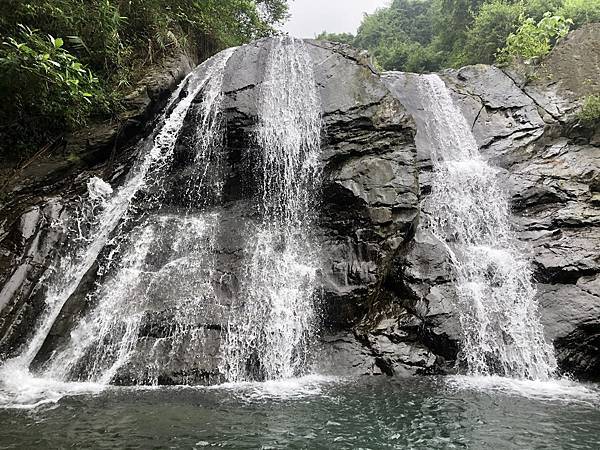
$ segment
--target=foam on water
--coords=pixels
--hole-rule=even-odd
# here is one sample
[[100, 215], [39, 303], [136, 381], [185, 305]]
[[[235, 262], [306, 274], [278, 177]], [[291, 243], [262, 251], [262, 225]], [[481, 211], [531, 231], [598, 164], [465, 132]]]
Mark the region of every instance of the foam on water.
[[280, 400], [291, 400], [323, 395], [323, 388], [327, 386], [344, 382], [342, 378], [328, 376], [314, 375], [309, 375], [301, 377], [272, 380], [261, 382], [252, 382], [252, 381], [232, 383], [226, 383], [206, 388], [214, 390], [224, 390], [231, 391], [245, 399], [250, 400], [267, 400], [271, 399]]
[[539, 380], [518, 379], [496, 376], [469, 376], [461, 375], [447, 377], [446, 382], [451, 388], [506, 395], [516, 395], [532, 399], [544, 401], [553, 401], [573, 403], [579, 403], [596, 406], [600, 406], [600, 391], [596, 385], [587, 385], [564, 378], [543, 381]]
[[92, 394], [99, 394], [107, 387], [103, 384], [93, 383], [66, 382], [45, 377], [36, 376], [14, 361], [9, 361], [0, 368], [0, 408], [15, 409], [34, 409], [42, 406], [56, 403], [65, 396]]

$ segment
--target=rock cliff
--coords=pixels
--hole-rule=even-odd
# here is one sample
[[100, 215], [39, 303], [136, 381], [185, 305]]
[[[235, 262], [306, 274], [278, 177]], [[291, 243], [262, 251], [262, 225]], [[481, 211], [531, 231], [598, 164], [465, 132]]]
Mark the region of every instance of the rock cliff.
[[[377, 74], [365, 54], [337, 44], [307, 41], [322, 105], [323, 127], [321, 161], [323, 176], [317, 233], [322, 253], [320, 280], [321, 336], [313, 358], [316, 370], [337, 374], [373, 374], [406, 375], [456, 372], [455, 362], [462, 333], [453, 306], [454, 291], [450, 264], [445, 251], [420, 220], [421, 207], [430, 191], [431, 160], [425, 144], [419, 140], [419, 113], [412, 107], [414, 74]], [[534, 264], [540, 310], [547, 336], [554, 344], [561, 369], [582, 378], [600, 378], [600, 144], [599, 131], [581, 127], [573, 113], [583, 92], [573, 92], [573, 75], [561, 85], [561, 69], [557, 66], [554, 83], [527, 82], [515, 73], [490, 66], [473, 66], [441, 74], [472, 128], [483, 155], [496, 167], [511, 197], [515, 230]], [[121, 143], [113, 145], [118, 136], [98, 145], [90, 160], [65, 170], [61, 167], [39, 168], [47, 173], [37, 180], [20, 178], [0, 208], [0, 353], [4, 359], [17, 353], [30, 336], [36, 319], [44, 305], [45, 282], [55, 262], [70, 247], [65, 230], [91, 176], [101, 175], [115, 187], [121, 184], [140, 147], [132, 144], [152, 127], [152, 118], [176, 80], [191, 68], [187, 62], [158, 84], [156, 99], [140, 102], [142, 126]], [[231, 301], [239, 288], [239, 272], [246, 257], [244, 226], [256, 222], [251, 171], [258, 96], [270, 40], [264, 40], [239, 48], [229, 60], [223, 83], [225, 128], [225, 162], [219, 169], [224, 180], [223, 196], [208, 206], [218, 210], [221, 217], [215, 245], [216, 271], [207, 275], [219, 294], [218, 304], [204, 305], [197, 326], [203, 330], [202, 364], [182, 358], [160, 361], [158, 372], [151, 375], [161, 383], [211, 383], [222, 380], [219, 365], [221, 339]], [[176, 278], [165, 269], [175, 241], [166, 239], [155, 254], [153, 263], [166, 274], [162, 288], [152, 293], [155, 303], [145, 319], [137, 346], [143, 356], [169, 339], [168, 285]], [[49, 355], [63, 343], [79, 317], [92, 307], [85, 299], [98, 277], [96, 265], [89, 271], [62, 310], [34, 364], [40, 368]], [[168, 207], [175, 212], [179, 207], [181, 180], [186, 177], [185, 154], [186, 143], [196, 126], [193, 106], [175, 148], [180, 162], [170, 175]], [[130, 361], [113, 381], [123, 383], [148, 381], [146, 362], [142, 357]], [[571, 37], [564, 45], [600, 35], [600, 31], [587, 32]]]

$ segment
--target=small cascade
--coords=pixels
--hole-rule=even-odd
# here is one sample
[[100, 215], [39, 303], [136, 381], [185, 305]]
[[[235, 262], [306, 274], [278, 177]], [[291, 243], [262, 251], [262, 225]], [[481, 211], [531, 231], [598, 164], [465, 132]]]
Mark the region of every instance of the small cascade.
[[[45, 372], [50, 378], [108, 383], [118, 377], [130, 383], [156, 384], [160, 369], [165, 367], [172, 358], [186, 358], [193, 360], [203, 357], [202, 344], [204, 306], [214, 302], [214, 292], [211, 283], [213, 268], [214, 244], [218, 219], [215, 213], [185, 209], [191, 206], [190, 196], [194, 183], [188, 184], [183, 201], [184, 209], [177, 213], [163, 213], [160, 208], [165, 190], [163, 185], [173, 162], [173, 149], [185, 118], [195, 98], [200, 95], [203, 100], [196, 111], [198, 121], [192, 142], [192, 170], [195, 175], [211, 166], [214, 171], [212, 157], [220, 153], [216, 147], [222, 132], [220, 109], [222, 98], [221, 87], [226, 65], [235, 49], [228, 49], [205, 63], [202, 78], [188, 88], [188, 94], [176, 107], [174, 113], [181, 109], [181, 118], [167, 136], [161, 132], [156, 140], [162, 145], [160, 164], [154, 168], [152, 183], [145, 186], [148, 193], [144, 200], [157, 212], [148, 211], [139, 224], [116, 238], [115, 255], [109, 255], [106, 264], [99, 271], [103, 279], [88, 297], [96, 306], [87, 316], [81, 319], [72, 333], [70, 343], [53, 356]], [[158, 338], [148, 349], [143, 338], [149, 334]], [[169, 329], [153, 330], [153, 323], [170, 323]], [[204, 179], [198, 174], [193, 181], [201, 183]], [[202, 201], [194, 198], [194, 205]], [[137, 352], [144, 358], [135, 358]]]
[[530, 265], [518, 246], [510, 225], [510, 211], [507, 195], [498, 184], [495, 170], [482, 159], [476, 141], [465, 119], [453, 102], [449, 90], [437, 75], [418, 76], [418, 97], [424, 118], [419, 125], [430, 147], [434, 169], [431, 182], [432, 192], [425, 205], [431, 230], [447, 248], [454, 268], [458, 298], [457, 308], [464, 335], [464, 341], [461, 353], [471, 375], [498, 375], [526, 379], [547, 380], [555, 372], [556, 364], [552, 347], [545, 340], [537, 309]]
[[[22, 355], [10, 364], [12, 372], [16, 364], [26, 370], [38, 353], [63, 307], [97, 259], [101, 261], [95, 286], [87, 296], [86, 302], [94, 307], [76, 324], [69, 341], [57, 349], [44, 364], [43, 376], [54, 380], [111, 383], [125, 364], [131, 365], [121, 377], [130, 382], [151, 383], [157, 381], [152, 368], [164, 364], [174, 355], [195, 353], [201, 345], [201, 307], [205, 298], [213, 296], [210, 276], [217, 216], [211, 212], [192, 214], [185, 210], [178, 214], [164, 214], [160, 212], [165, 192], [164, 186], [174, 162], [175, 145], [196, 97], [203, 98], [197, 112], [200, 118], [194, 139], [194, 162], [204, 170], [218, 143], [223, 129], [220, 118], [221, 86], [226, 65], [235, 49], [229, 49], [208, 60], [192, 72], [172, 95], [161, 123], [132, 170], [129, 179], [114, 194], [107, 184], [98, 179], [92, 179], [89, 185], [89, 199], [71, 227], [76, 235], [71, 253], [61, 259], [48, 283], [47, 308], [35, 335]], [[145, 348], [143, 361], [131, 361], [140, 343], [140, 336], [154, 315], [169, 314], [171, 326], [169, 330], [161, 330], [160, 339], [150, 348]], [[169, 305], [165, 310], [159, 303]], [[166, 264], [157, 263], [166, 259]]]
[[[45, 371], [46, 377], [62, 380], [90, 381], [107, 384], [118, 378], [129, 383], [155, 384], [162, 369], [168, 366], [172, 358], [202, 359], [206, 353], [202, 351], [206, 305], [214, 304], [214, 291], [211, 283], [213, 268], [214, 241], [218, 225], [218, 215], [213, 213], [188, 215], [162, 214], [147, 218], [143, 224], [131, 231], [118, 262], [110, 271], [110, 275], [88, 297], [98, 305], [80, 321], [72, 332], [69, 344], [53, 356]], [[152, 330], [154, 322], [168, 324], [168, 329]], [[144, 336], [159, 337], [149, 346], [144, 344]]]
[[319, 250], [311, 238], [319, 176], [318, 158], [320, 149], [321, 119], [321, 106], [314, 78], [312, 62], [303, 41], [285, 37], [275, 39], [268, 58], [258, 106], [259, 120], [255, 139], [261, 152], [256, 169], [257, 184], [261, 187], [259, 205], [261, 220], [249, 245], [249, 262], [246, 266], [240, 297], [234, 306], [227, 331], [222, 369], [228, 381], [268, 380], [294, 377], [300, 374], [304, 368], [310, 341], [314, 333], [316, 314], [314, 303]]

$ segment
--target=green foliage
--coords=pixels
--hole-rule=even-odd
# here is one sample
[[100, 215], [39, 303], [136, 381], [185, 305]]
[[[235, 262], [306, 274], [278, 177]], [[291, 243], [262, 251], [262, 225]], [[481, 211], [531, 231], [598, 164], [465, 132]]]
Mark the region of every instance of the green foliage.
[[431, 13], [431, 1], [394, 0], [388, 8], [382, 8], [371, 15], [367, 15], [359, 28], [356, 38], [357, 45], [364, 47], [378, 45], [384, 42], [413, 41], [423, 45], [431, 41], [433, 34], [433, 25]]
[[177, 49], [198, 53], [205, 57], [223, 48], [244, 43], [274, 33], [274, 25], [279, 23], [287, 16], [287, 0], [1, 0], [0, 8], [0, 60], [2, 67], [0, 74], [0, 98], [3, 103], [0, 113], [0, 157], [5, 146], [18, 158], [32, 152], [62, 131], [81, 125], [93, 114], [109, 114], [118, 110], [119, 100], [127, 94], [130, 86], [147, 72], [147, 68]]
[[514, 32], [518, 27], [522, 17], [524, 10], [522, 3], [510, 3], [505, 0], [494, 0], [483, 5], [474, 19], [473, 23], [466, 34], [466, 41], [464, 47], [464, 52], [461, 64], [466, 64], [481, 63], [492, 64], [495, 60], [495, 56], [499, 49], [503, 48], [505, 44], [507, 36]]
[[[600, 0], [393, 0], [389, 7], [380, 9], [365, 17], [356, 35], [352, 40], [352, 45], [369, 50], [377, 65], [387, 70], [430, 71], [467, 64], [484, 63], [505, 62], [514, 55], [525, 57], [539, 56], [547, 53], [563, 34], [572, 19], [574, 29], [588, 22], [600, 21]], [[330, 39], [350, 42], [350, 36], [329, 35], [322, 33]]]
[[433, 45], [440, 51], [444, 52], [445, 56], [446, 65], [456, 65], [456, 60], [460, 59], [466, 37], [466, 33], [485, 0], [432, 0], [431, 16], [436, 30]]
[[585, 99], [581, 110], [578, 116], [581, 121], [588, 126], [592, 126], [600, 124], [600, 95], [590, 95]]
[[557, 13], [572, 20], [575, 28], [578, 28], [587, 23], [596, 22], [600, 22], [600, 0], [564, 0], [564, 2], [560, 8], [558, 8]]
[[[106, 99], [102, 91], [97, 77], [72, 54], [64, 48], [64, 40], [20, 25], [18, 34], [4, 41], [0, 61], [0, 101], [3, 106], [1, 115], [4, 129], [17, 144], [23, 141], [13, 133], [26, 133], [27, 138], [36, 137], [47, 138], [46, 129], [65, 129], [84, 124], [93, 106], [106, 107]], [[26, 130], [30, 124], [33, 130]]]
[[353, 42], [355, 46], [368, 49], [382, 68], [389, 70], [401, 68], [408, 70], [432, 70], [436, 68], [438, 56], [433, 48], [427, 48], [434, 35], [434, 26], [431, 0], [418, 1], [412, 0], [394, 0], [389, 8], [380, 9], [373, 14], [365, 17]]
[[316, 37], [316, 39], [325, 41], [336, 42], [349, 45], [354, 45], [355, 36], [349, 33], [328, 33], [324, 31]]
[[502, 59], [506, 60], [512, 57], [518, 57], [529, 59], [546, 55], [551, 49], [554, 42], [568, 34], [572, 20], [547, 12], [540, 21], [536, 23], [533, 18], [527, 18], [515, 33], [511, 33], [506, 40], [506, 46], [502, 51]]

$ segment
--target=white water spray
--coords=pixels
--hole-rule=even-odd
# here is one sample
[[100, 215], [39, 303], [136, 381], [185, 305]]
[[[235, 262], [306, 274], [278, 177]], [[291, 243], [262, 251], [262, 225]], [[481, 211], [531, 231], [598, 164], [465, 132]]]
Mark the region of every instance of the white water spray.
[[545, 340], [537, 309], [530, 265], [518, 247], [510, 225], [510, 210], [506, 194], [497, 183], [496, 171], [483, 160], [471, 131], [460, 111], [453, 103], [449, 90], [437, 75], [419, 76], [418, 95], [426, 118], [423, 122], [424, 132], [431, 147], [433, 166], [432, 191], [427, 207], [430, 228], [446, 247], [451, 257], [455, 274], [458, 299], [457, 309], [464, 334], [464, 341], [461, 353], [471, 375], [499, 375], [525, 379], [548, 380], [557, 368], [552, 347]]
[[[147, 149], [133, 167], [127, 181], [113, 193], [111, 187], [100, 180], [92, 180], [89, 185], [89, 201], [76, 216], [75, 225], [69, 225], [74, 235], [70, 251], [62, 257], [47, 281], [46, 308], [36, 328], [36, 332], [22, 353], [17, 357], [6, 362], [1, 369], [3, 384], [10, 390], [11, 381], [16, 378], [38, 380], [29, 373], [29, 367], [44, 342], [63, 307], [116, 231], [126, 221], [137, 194], [142, 191], [159, 191], [173, 160], [175, 144], [192, 103], [201, 91], [205, 92], [202, 108], [208, 117], [201, 125], [211, 128], [215, 122], [221, 99], [220, 91], [225, 66], [235, 49], [228, 49], [205, 62], [184, 79], [167, 104], [167, 112]], [[140, 239], [122, 258], [120, 272], [105, 286], [97, 308], [74, 331], [68, 347], [54, 354], [45, 376], [67, 381], [72, 378], [108, 383], [119, 367], [127, 361], [133, 349], [139, 328], [140, 311], [124, 316], [132, 307], [120, 288], [131, 289], [144, 282], [144, 257], [151, 247], [153, 235], [160, 227], [160, 223], [141, 227], [132, 234]], [[30, 386], [55, 386], [55, 381], [46, 383], [32, 382]], [[180, 224], [184, 234], [188, 232], [189, 224], [185, 221]], [[93, 348], [97, 343], [104, 351], [94, 353]], [[83, 373], [72, 375], [75, 368], [81, 369]], [[204, 220], [199, 228], [206, 229]], [[104, 346], [110, 340], [113, 345]]]
[[[150, 216], [128, 234], [122, 259], [112, 276], [102, 284], [95, 295], [97, 306], [88, 316], [83, 318], [72, 333], [69, 345], [53, 356], [45, 375], [59, 379], [80, 379], [108, 384], [135, 352], [140, 336], [140, 328], [148, 314], [155, 310], [165, 309], [172, 315], [170, 331], [153, 345], [172, 357], [185, 355], [184, 342], [191, 341], [198, 327], [200, 308], [209, 299], [214, 299], [211, 282], [215, 229], [219, 219], [214, 214], [200, 213], [200, 215], [183, 217], [166, 215]], [[192, 164], [210, 167], [210, 162], [203, 159], [221, 129], [216, 129], [222, 100], [221, 89], [226, 64], [235, 49], [229, 49], [213, 59], [200, 81], [184, 100], [187, 110], [198, 93], [202, 92], [203, 98], [200, 108], [200, 120], [196, 134], [203, 139]], [[146, 367], [134, 371], [134, 382], [156, 381], [150, 366], [160, 366], [159, 355], [152, 348], [146, 358]], [[154, 267], [148, 256], [169, 252], [169, 263], [161, 267]], [[169, 150], [172, 154], [174, 141], [169, 143]], [[186, 285], [179, 278], [190, 281], [191, 285]], [[177, 133], [183, 124], [182, 116]], [[169, 349], [164, 349], [167, 340]], [[164, 158], [165, 169], [168, 161]]]
[[313, 72], [311, 59], [303, 41], [282, 37], [275, 40], [268, 59], [259, 102], [259, 121], [256, 137], [261, 153], [257, 171], [261, 188], [260, 211], [263, 219], [250, 243], [250, 261], [246, 268], [239, 302], [235, 305], [229, 322], [222, 368], [228, 381], [236, 382], [257, 379], [271, 380], [294, 377], [300, 374], [304, 368], [310, 340], [313, 336], [316, 316], [314, 303], [318, 256], [318, 249], [311, 239], [314, 206], [319, 175], [318, 157], [320, 149], [321, 109]]

